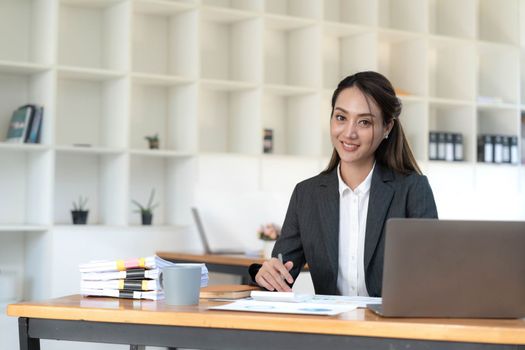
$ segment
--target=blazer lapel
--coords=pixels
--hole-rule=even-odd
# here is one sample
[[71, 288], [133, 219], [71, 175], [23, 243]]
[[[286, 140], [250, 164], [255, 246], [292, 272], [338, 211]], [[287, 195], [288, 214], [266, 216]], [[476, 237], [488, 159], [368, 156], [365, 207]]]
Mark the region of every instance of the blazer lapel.
[[394, 180], [394, 176], [391, 170], [382, 167], [380, 164], [376, 163], [376, 166], [373, 175], [371, 184], [366, 226], [364, 257], [364, 267], [366, 272], [381, 236], [385, 218], [391, 203], [394, 193], [394, 189], [386, 182]]
[[[330, 264], [332, 271], [335, 271], [335, 277], [338, 273], [339, 237], [339, 197], [338, 186], [337, 167], [335, 170], [321, 178], [319, 190], [319, 201], [318, 205], [321, 222], [325, 237], [324, 241], [326, 245], [328, 261]], [[337, 278], [333, 287], [335, 292], [337, 289]]]

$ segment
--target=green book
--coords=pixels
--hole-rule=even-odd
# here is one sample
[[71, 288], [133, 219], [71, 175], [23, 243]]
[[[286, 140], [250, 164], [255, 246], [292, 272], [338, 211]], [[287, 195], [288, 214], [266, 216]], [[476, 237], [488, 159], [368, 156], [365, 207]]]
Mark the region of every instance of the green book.
[[28, 105], [19, 108], [15, 110], [11, 118], [6, 138], [6, 142], [11, 143], [23, 143], [27, 136], [29, 130], [29, 126], [34, 109], [34, 107]]

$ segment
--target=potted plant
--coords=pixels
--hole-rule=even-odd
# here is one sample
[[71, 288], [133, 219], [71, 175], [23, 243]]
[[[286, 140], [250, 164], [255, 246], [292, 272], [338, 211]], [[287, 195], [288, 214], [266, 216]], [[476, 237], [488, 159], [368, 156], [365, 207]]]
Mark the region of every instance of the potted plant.
[[158, 203], [153, 204], [154, 197], [155, 193], [155, 189], [152, 189], [148, 202], [146, 206], [144, 206], [137, 201], [136, 200], [132, 200], [133, 204], [135, 204], [138, 208], [135, 212], [141, 213], [142, 219], [142, 224], [145, 225], [151, 225], [152, 223], [153, 213], [153, 209], [157, 207]]
[[149, 136], [145, 136], [145, 138], [148, 142], [150, 150], [151, 149], [159, 149], [159, 139], [158, 134], [154, 134], [156, 135]]
[[71, 210], [73, 224], [86, 224], [87, 222], [88, 215], [89, 211], [86, 208], [86, 206], [88, 199], [87, 197], [79, 196], [78, 202], [73, 201], [73, 210]]
[[269, 224], [261, 225], [257, 232], [258, 238], [264, 242], [262, 254], [264, 258], [271, 258], [271, 254], [276, 241], [280, 235], [280, 229], [277, 225], [272, 223], [267, 223]]

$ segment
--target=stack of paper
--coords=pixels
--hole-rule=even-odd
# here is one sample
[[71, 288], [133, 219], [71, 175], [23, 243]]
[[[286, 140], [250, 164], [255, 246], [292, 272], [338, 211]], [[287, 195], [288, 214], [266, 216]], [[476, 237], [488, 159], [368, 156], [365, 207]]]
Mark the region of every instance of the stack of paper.
[[[157, 256], [142, 258], [136, 258], [124, 260], [115, 260], [93, 261], [79, 266], [81, 277], [81, 294], [88, 296], [102, 296], [124, 298], [158, 300], [164, 298], [164, 294], [159, 280], [161, 268], [185, 264], [177, 264], [164, 260]], [[208, 283], [208, 271], [205, 264], [198, 264], [202, 266], [201, 279], [201, 287], [205, 287]]]

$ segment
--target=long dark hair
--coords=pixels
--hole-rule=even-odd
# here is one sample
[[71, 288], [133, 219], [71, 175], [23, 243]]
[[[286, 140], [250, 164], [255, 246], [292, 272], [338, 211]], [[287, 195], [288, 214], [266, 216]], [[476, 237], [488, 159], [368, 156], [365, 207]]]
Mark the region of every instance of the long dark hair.
[[[383, 139], [375, 152], [376, 161], [399, 173], [404, 174], [416, 173], [421, 175], [421, 171], [417, 163], [405, 136], [402, 126], [399, 121], [399, 117], [402, 109], [401, 101], [397, 98], [393, 86], [387, 78], [377, 72], [369, 71], [354, 74], [343, 79], [336, 88], [333, 94], [331, 103], [332, 107], [331, 118], [333, 114], [336, 101], [339, 95], [343, 90], [355, 86], [368, 98], [372, 98], [381, 110], [385, 126], [393, 120], [393, 127], [389, 134], [387, 139]], [[340, 162], [340, 157], [334, 147], [329, 164], [323, 173], [328, 173], [334, 170]]]

